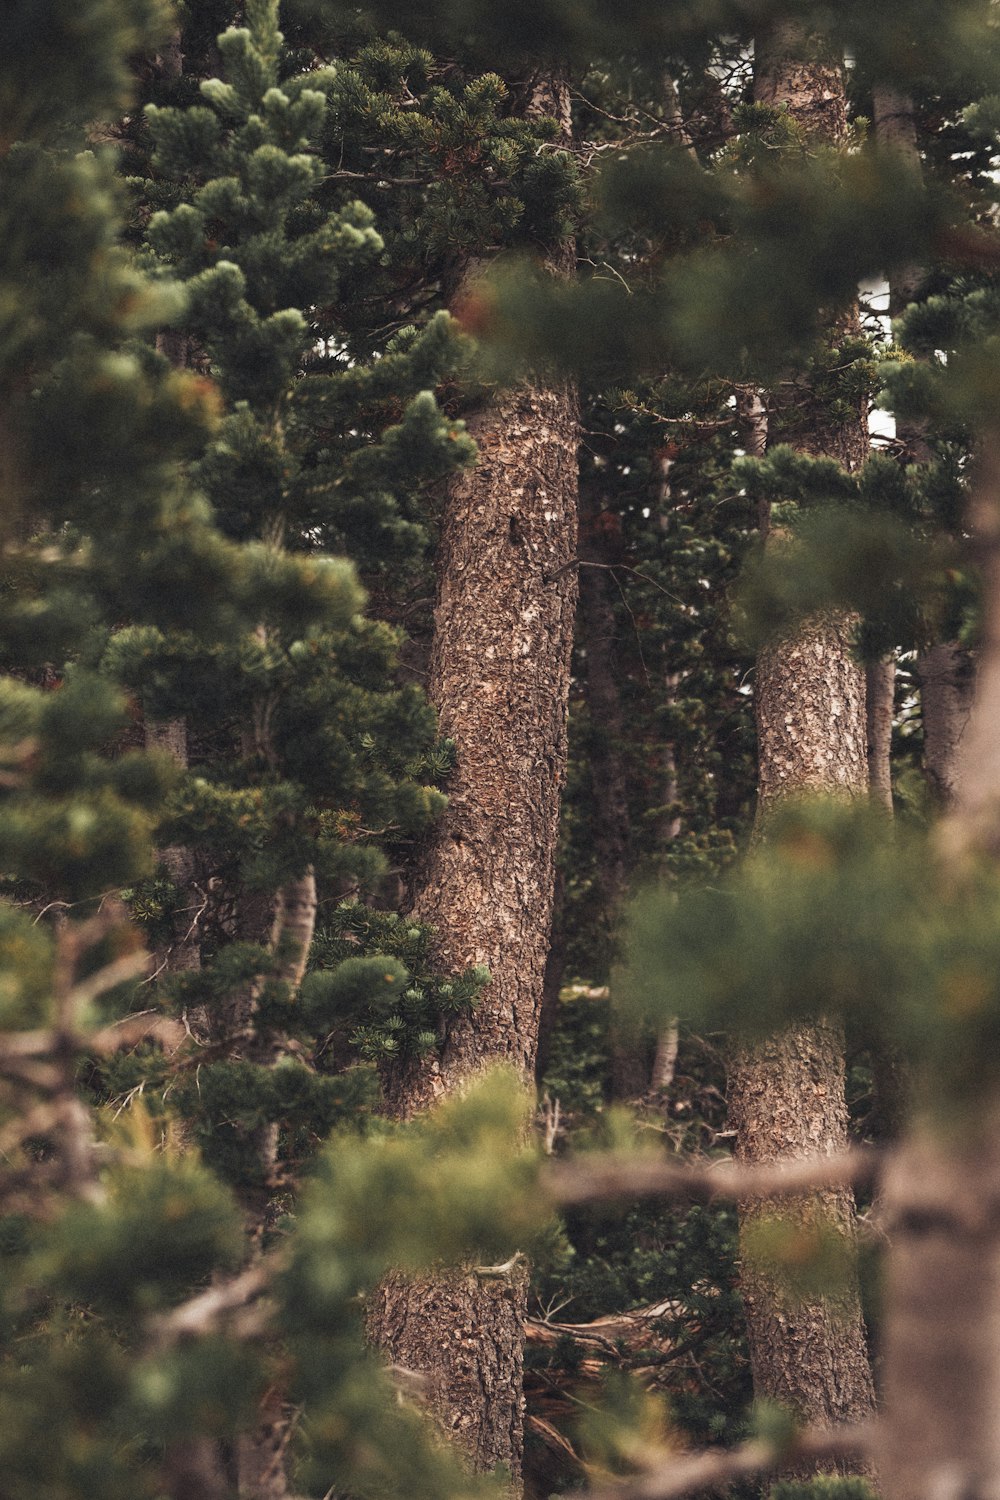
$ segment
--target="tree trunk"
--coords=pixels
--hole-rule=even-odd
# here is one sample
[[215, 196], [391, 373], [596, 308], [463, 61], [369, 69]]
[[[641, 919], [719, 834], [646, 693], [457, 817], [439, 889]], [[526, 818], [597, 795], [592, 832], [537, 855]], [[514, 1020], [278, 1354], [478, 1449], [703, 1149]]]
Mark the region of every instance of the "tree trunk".
[[[412, 913], [435, 928], [434, 961], [446, 973], [486, 964], [492, 977], [476, 1010], [450, 1027], [438, 1057], [385, 1076], [387, 1107], [398, 1117], [409, 1118], [493, 1063], [508, 1062], [532, 1079], [552, 910], [559, 803], [566, 758], [566, 713], [576, 588], [577, 404], [567, 390], [522, 389], [499, 399], [469, 423], [481, 450], [477, 468], [452, 483], [443, 524], [429, 693], [439, 710], [441, 731], [456, 741], [457, 763], [449, 788], [449, 803], [422, 861]], [[426, 1399], [445, 1430], [458, 1438], [478, 1469], [504, 1464], [517, 1484], [521, 1458], [524, 1278], [521, 1272], [484, 1281], [469, 1273], [414, 1285], [391, 1277], [369, 1307], [368, 1332], [394, 1362], [427, 1376]]]
[[[196, 861], [192, 850], [181, 844], [157, 850], [157, 856], [175, 886], [186, 893], [185, 905], [173, 921], [174, 934], [169, 946], [156, 954], [157, 970], [162, 966], [172, 972], [199, 970], [201, 966], [201, 947], [198, 934], [198, 893], [195, 889]], [[185, 719], [156, 720], [147, 715], [144, 721], [145, 748], [164, 751], [185, 771], [188, 766], [187, 729]], [[200, 1036], [208, 1035], [206, 1018], [202, 1015], [188, 1017], [195, 1033]]]
[[[552, 913], [559, 804], [566, 763], [566, 720], [577, 585], [578, 412], [572, 390], [529, 385], [499, 395], [472, 415], [468, 426], [480, 449], [477, 466], [450, 482], [442, 523], [429, 693], [438, 710], [441, 732], [457, 744], [448, 807], [431, 836], [416, 876], [412, 915], [435, 928], [434, 961], [446, 973], [484, 964], [492, 976], [474, 1012], [449, 1025], [437, 1056], [384, 1075], [386, 1107], [399, 1118], [412, 1117], [493, 1064], [508, 1063], [532, 1082]], [[485, 1278], [470, 1270], [413, 1283], [391, 1276], [370, 1300], [367, 1331], [392, 1362], [424, 1375], [427, 1403], [445, 1432], [455, 1436], [478, 1470], [504, 1465], [519, 1492], [523, 1437], [523, 1326], [527, 1280], [519, 1267]], [[544, 78], [531, 89], [528, 110], [570, 120], [567, 88]]]
[[[874, 1396], [865, 1335], [856, 1283], [851, 1279], [823, 1297], [804, 1298], [790, 1291], [786, 1276], [765, 1259], [759, 1236], [768, 1219], [777, 1216], [809, 1245], [815, 1235], [834, 1235], [853, 1241], [855, 1212], [853, 1194], [841, 1188], [778, 1204], [759, 1203], [741, 1208], [741, 1278], [755, 1393], [792, 1409], [810, 1424], [826, 1425], [861, 1420], [872, 1415]], [[840, 1025], [822, 1021], [794, 1028], [738, 1057], [730, 1088], [730, 1125], [736, 1132], [738, 1161], [754, 1165], [827, 1154], [847, 1149], [847, 1115], [844, 1093], [844, 1037]]]
[[975, 690], [975, 664], [971, 651], [955, 640], [936, 645], [923, 652], [917, 661], [917, 673], [920, 685], [924, 738], [923, 766], [929, 789], [939, 807], [952, 807], [960, 797], [959, 775], [961, 743], [970, 718]]
[[941, 1137], [947, 1127], [939, 1120], [917, 1124], [897, 1151], [883, 1181], [882, 1213], [891, 1248], [886, 1275], [882, 1345], [884, 1419], [880, 1426], [879, 1466], [885, 1500], [984, 1500], [1000, 1492], [1000, 1123], [994, 1101], [993, 1112], [949, 1142]]
[[501, 397], [468, 423], [481, 451], [476, 468], [452, 483], [443, 521], [429, 693], [438, 710], [441, 733], [456, 742], [456, 768], [448, 785], [449, 803], [420, 862], [411, 914], [435, 928], [434, 961], [447, 972], [485, 964], [492, 977], [476, 1010], [450, 1026], [439, 1056], [385, 1077], [387, 1105], [394, 1115], [408, 1118], [447, 1094], [474, 1073], [499, 1062], [511, 1063], [530, 1079], [534, 1062], [552, 909], [558, 812], [566, 761], [566, 714], [576, 586], [577, 403], [569, 391], [524, 388]]
[[[868, 796], [865, 673], [852, 652], [852, 619], [833, 613], [806, 620], [792, 636], [772, 641], [759, 656], [755, 692], [759, 747], [758, 838], [775, 803], [788, 795], [823, 793], [859, 798]], [[765, 1204], [744, 1204], [740, 1216], [742, 1276], [756, 1396], [780, 1401], [820, 1426], [871, 1414], [874, 1394], [856, 1279], [851, 1274], [833, 1295], [793, 1299], [782, 1273], [760, 1255], [760, 1232], [774, 1211]], [[841, 1151], [846, 1145], [843, 1036], [839, 1027], [821, 1018], [737, 1054], [731, 1069], [729, 1093], [738, 1160], [752, 1163]], [[761, 39], [756, 54], [757, 102], [786, 107], [811, 134], [828, 141], [842, 140], [847, 124], [841, 62], [788, 22]], [[774, 394], [768, 403], [780, 436], [808, 454], [832, 456], [854, 470], [868, 451], [866, 412], [859, 407], [856, 419], [832, 423], [808, 392], [796, 391], [793, 412]], [[849, 1191], [814, 1194], [782, 1205], [782, 1217], [808, 1236], [818, 1229], [854, 1241], [854, 1204]], [[855, 315], [840, 319], [833, 333], [856, 327]]]
[[869, 663], [866, 669], [866, 729], [869, 788], [874, 802], [891, 814], [893, 809], [891, 769], [891, 750], [895, 685], [895, 659], [890, 655], [876, 662]]
[[[773, 643], [762, 652], [757, 671], [756, 703], [760, 752], [759, 830], [765, 826], [768, 811], [781, 797], [807, 792], [829, 792], [856, 797], [867, 796], [864, 671], [850, 651], [850, 620], [834, 615], [807, 622], [792, 639]], [[759, 1251], [760, 1229], [775, 1212], [774, 1205], [755, 1203], [741, 1208], [742, 1279], [755, 1394], [788, 1405], [810, 1422], [822, 1425], [869, 1416], [875, 1404], [858, 1288], [851, 1278], [835, 1295], [795, 1300], [780, 1271], [765, 1265]], [[840, 1026], [822, 1020], [793, 1028], [764, 1044], [739, 1051], [730, 1068], [729, 1105], [737, 1159], [750, 1164], [843, 1151], [847, 1143], [844, 1040]], [[784, 1203], [780, 1210], [783, 1220], [798, 1224], [807, 1236], [817, 1229], [853, 1240], [855, 1213], [851, 1191], [838, 1190]]]
[[[885, 1417], [880, 1429], [880, 1463], [886, 1500], [980, 1500], [1000, 1492], [1000, 1099], [995, 1093], [971, 1109], [950, 1110], [948, 1119], [918, 1117], [893, 1157], [884, 1179], [883, 1212], [891, 1246], [886, 1275], [883, 1356]], [[980, 559], [985, 604], [977, 698], [958, 754], [953, 807], [941, 828], [940, 848], [955, 861], [955, 877], [961, 880], [965, 855], [1000, 854], [1000, 436], [986, 434], [977, 460], [970, 520]]]

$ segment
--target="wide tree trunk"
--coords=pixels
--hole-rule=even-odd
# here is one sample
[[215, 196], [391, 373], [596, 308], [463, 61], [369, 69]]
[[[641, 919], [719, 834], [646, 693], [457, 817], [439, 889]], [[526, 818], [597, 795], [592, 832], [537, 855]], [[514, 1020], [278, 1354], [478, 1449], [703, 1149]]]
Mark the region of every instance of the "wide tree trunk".
[[[468, 426], [480, 449], [477, 466], [450, 482], [442, 521], [429, 693], [438, 710], [441, 732], [457, 745], [447, 810], [434, 830], [416, 875], [411, 914], [434, 928], [434, 960], [447, 973], [485, 964], [492, 976], [475, 1010], [450, 1024], [435, 1057], [384, 1075], [386, 1106], [398, 1118], [412, 1117], [493, 1064], [507, 1063], [532, 1082], [552, 917], [558, 815], [567, 754], [567, 707], [577, 590], [578, 411], [575, 393], [567, 387], [528, 385], [501, 394], [472, 414]], [[422, 1374], [425, 1400], [444, 1430], [460, 1443], [478, 1470], [503, 1465], [519, 1490], [523, 1439], [523, 1322], [526, 1310], [526, 1275], [520, 1263], [485, 1274], [473, 1267], [414, 1284], [391, 1276], [370, 1299], [368, 1333], [395, 1364]], [[569, 91], [551, 78], [539, 78], [528, 92], [526, 110], [569, 121]]]
[[[758, 837], [766, 836], [766, 822], [775, 803], [790, 795], [825, 793], [857, 798], [868, 796], [865, 672], [852, 651], [852, 619], [833, 613], [806, 620], [793, 635], [769, 643], [758, 660], [755, 694], [759, 744]], [[756, 1396], [780, 1401], [819, 1425], [866, 1417], [874, 1407], [874, 1392], [856, 1280], [849, 1276], [833, 1296], [794, 1299], [782, 1274], [761, 1253], [761, 1230], [775, 1208], [758, 1202], [741, 1208], [742, 1280]], [[838, 1026], [820, 1018], [737, 1054], [730, 1070], [729, 1098], [738, 1159], [748, 1163], [839, 1152], [846, 1146], [844, 1039]], [[818, 41], [786, 23], [758, 42], [756, 64], [757, 101], [787, 108], [814, 137], [836, 143], [847, 128], [841, 60], [825, 55]], [[859, 407], [856, 418], [833, 425], [807, 391], [798, 390], [793, 412], [777, 394], [767, 400], [781, 438], [809, 454], [830, 456], [854, 470], [869, 450], [865, 411]], [[781, 1215], [810, 1235], [818, 1228], [853, 1242], [855, 1210], [848, 1190], [807, 1196], [781, 1206]], [[833, 334], [856, 327], [852, 316], [841, 320]]]
[[[505, 1061], [532, 1079], [551, 921], [559, 802], [566, 760], [566, 713], [576, 589], [577, 406], [570, 391], [525, 388], [501, 398], [469, 423], [481, 451], [478, 466], [451, 486], [443, 524], [430, 695], [438, 708], [442, 733], [456, 741], [457, 763], [449, 788], [449, 804], [420, 866], [413, 915], [435, 927], [434, 960], [446, 973], [486, 964], [492, 977], [475, 1011], [452, 1024], [436, 1057], [384, 1077], [390, 1112], [404, 1119], [427, 1107], [488, 1066]], [[395, 1363], [424, 1374], [426, 1400], [446, 1431], [457, 1438], [480, 1470], [504, 1464], [517, 1484], [522, 1448], [523, 1271], [491, 1277], [470, 1272], [412, 1285], [395, 1276], [382, 1285], [368, 1309], [368, 1333]]]

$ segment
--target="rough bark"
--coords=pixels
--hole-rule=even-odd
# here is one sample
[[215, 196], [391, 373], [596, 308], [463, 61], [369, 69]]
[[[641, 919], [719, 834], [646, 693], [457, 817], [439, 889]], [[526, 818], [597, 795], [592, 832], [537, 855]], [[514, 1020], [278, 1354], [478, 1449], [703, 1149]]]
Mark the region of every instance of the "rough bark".
[[[570, 391], [531, 388], [505, 395], [469, 423], [481, 451], [478, 466], [451, 484], [443, 525], [429, 692], [439, 711], [441, 732], [457, 742], [457, 766], [449, 787], [449, 805], [424, 856], [412, 911], [435, 928], [434, 961], [447, 972], [485, 963], [492, 976], [478, 1007], [451, 1027], [436, 1058], [385, 1078], [387, 1105], [398, 1117], [411, 1117], [493, 1063], [508, 1062], [532, 1078], [551, 921], [559, 802], [566, 758], [566, 713], [576, 588], [576, 405]], [[486, 1281], [468, 1274], [414, 1284], [392, 1277], [369, 1307], [368, 1332], [394, 1362], [426, 1376], [426, 1401], [444, 1428], [462, 1444], [478, 1469], [504, 1464], [518, 1483], [522, 1448], [523, 1279], [519, 1273]]]
[[486, 1276], [469, 1269], [413, 1283], [396, 1274], [385, 1280], [374, 1295], [368, 1310], [369, 1329], [377, 1331], [380, 1346], [393, 1353], [394, 1363], [421, 1374], [421, 1398], [435, 1415], [443, 1432], [464, 1449], [476, 1470], [489, 1471], [500, 1464], [509, 1471], [515, 1487], [519, 1485], [523, 1452], [523, 1353], [527, 1295], [527, 1270], [520, 1264], [509, 1273]]
[[[766, 820], [775, 803], [790, 795], [821, 793], [860, 798], [868, 795], [865, 673], [851, 650], [852, 619], [831, 613], [805, 620], [792, 635], [773, 641], [759, 654], [755, 690], [759, 748], [758, 837], [766, 836]], [[784, 1403], [818, 1425], [869, 1416], [874, 1406], [874, 1392], [856, 1281], [851, 1273], [836, 1291], [824, 1297], [793, 1298], [784, 1275], [760, 1255], [761, 1232], [770, 1216], [767, 1205], [746, 1203], [740, 1213], [742, 1274], [755, 1394]], [[837, 1025], [820, 1018], [737, 1054], [730, 1070], [729, 1098], [738, 1159], [750, 1163], [842, 1151], [846, 1144], [843, 1035]], [[760, 39], [756, 53], [756, 96], [759, 102], [787, 107], [809, 135], [828, 141], [842, 140], [847, 123], [841, 61], [789, 22]], [[868, 451], [866, 413], [860, 406], [855, 420], [832, 422], [806, 387], [768, 397], [772, 435], [810, 454], [831, 456], [854, 470]], [[854, 1203], [849, 1190], [808, 1195], [782, 1204], [780, 1215], [807, 1236], [819, 1229], [854, 1241]], [[834, 333], [856, 327], [856, 314], [850, 311], [835, 322]]]
[[[760, 1250], [760, 1229], [776, 1214], [808, 1238], [815, 1232], [853, 1239], [855, 1210], [852, 1191], [844, 1187], [777, 1204], [759, 1203], [741, 1206], [742, 1284], [755, 1393], [777, 1401], [817, 1424], [862, 1420], [871, 1414], [875, 1401], [857, 1286], [851, 1277], [839, 1289], [822, 1297], [801, 1298], [789, 1291], [786, 1277], [767, 1262]], [[847, 1114], [843, 1088], [844, 1040], [841, 1026], [822, 1021], [792, 1028], [737, 1059], [730, 1090], [730, 1124], [736, 1132], [736, 1160], [750, 1165], [839, 1153], [847, 1146]]]
[[878, 661], [869, 663], [866, 669], [866, 733], [869, 788], [874, 802], [891, 814], [893, 807], [891, 768], [891, 749], [895, 685], [895, 660], [891, 655]]
[[975, 691], [975, 663], [971, 651], [955, 640], [933, 646], [921, 654], [917, 662], [917, 674], [920, 686], [924, 739], [923, 761], [924, 773], [933, 798], [943, 809], [954, 805], [960, 794], [959, 779], [960, 755], [963, 737], [969, 722]]
[[441, 732], [456, 742], [457, 763], [448, 788], [450, 805], [436, 827], [418, 870], [411, 915], [435, 927], [434, 957], [441, 969], [456, 972], [477, 964], [489, 967], [491, 979], [476, 1010], [450, 1027], [438, 1057], [385, 1078], [388, 1108], [402, 1118], [414, 1115], [485, 1067], [504, 1061], [532, 1076], [552, 908], [559, 803], [566, 762], [566, 716], [576, 585], [577, 402], [568, 390], [524, 388], [504, 395], [468, 422], [480, 449], [478, 466], [452, 483], [443, 521], [429, 693], [438, 710]]
[[809, 793], [837, 793], [861, 797], [867, 793], [866, 713], [865, 674], [851, 650], [851, 619], [838, 613], [813, 618], [800, 625], [794, 636], [771, 643], [761, 651], [756, 670], [755, 703], [759, 743], [759, 826], [776, 798]]
[[[566, 761], [566, 720], [576, 593], [578, 403], [571, 389], [526, 385], [498, 396], [472, 414], [467, 425], [479, 448], [478, 464], [450, 482], [440, 529], [434, 635], [428, 687], [443, 733], [457, 744], [448, 807], [430, 839], [416, 876], [411, 914], [434, 927], [434, 962], [446, 972], [484, 964], [492, 976], [474, 1012], [449, 1025], [436, 1057], [384, 1076], [387, 1109], [408, 1119], [490, 1066], [507, 1062], [532, 1081], [552, 914], [558, 815]], [[488, 1278], [465, 1272], [414, 1283], [391, 1277], [370, 1301], [368, 1333], [394, 1363], [423, 1375], [429, 1409], [480, 1469], [505, 1465], [514, 1491], [520, 1490], [523, 1418], [523, 1327], [526, 1293], [524, 1274], [518, 1269]], [[569, 122], [569, 90], [550, 79], [536, 79], [525, 95], [525, 109]], [[563, 246], [553, 261], [564, 266], [569, 250]]]

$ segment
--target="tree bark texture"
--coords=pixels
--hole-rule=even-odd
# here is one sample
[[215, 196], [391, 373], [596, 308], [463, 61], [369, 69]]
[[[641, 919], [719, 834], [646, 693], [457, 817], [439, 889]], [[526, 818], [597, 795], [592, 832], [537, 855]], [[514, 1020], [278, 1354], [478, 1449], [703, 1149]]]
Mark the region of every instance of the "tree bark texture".
[[760, 654], [756, 670], [755, 703], [759, 743], [758, 826], [762, 825], [774, 800], [791, 795], [830, 793], [861, 797], [867, 794], [868, 781], [865, 672], [851, 650], [851, 618], [837, 613], [806, 620], [792, 636], [769, 643]]
[[[853, 1278], [828, 1296], [803, 1298], [790, 1291], [785, 1273], [769, 1264], [761, 1252], [760, 1230], [775, 1216], [808, 1246], [815, 1236], [838, 1235], [848, 1242], [848, 1260], [853, 1246], [855, 1211], [852, 1191], [835, 1189], [776, 1204], [759, 1203], [741, 1206], [741, 1277], [755, 1393], [791, 1408], [808, 1422], [823, 1425], [867, 1418], [874, 1408], [874, 1393], [857, 1285]], [[737, 1057], [730, 1084], [730, 1123], [736, 1134], [736, 1159], [749, 1165], [834, 1154], [847, 1148], [847, 1114], [844, 1093], [844, 1038], [840, 1025], [822, 1021], [795, 1027]]]
[[[422, 860], [412, 914], [435, 928], [434, 960], [446, 973], [485, 963], [492, 977], [475, 1011], [451, 1025], [436, 1058], [385, 1077], [387, 1106], [397, 1117], [411, 1117], [490, 1065], [506, 1061], [532, 1079], [551, 922], [559, 805], [566, 760], [566, 719], [576, 588], [577, 416], [575, 398], [566, 390], [527, 388], [503, 396], [469, 423], [481, 451], [477, 467], [452, 483], [444, 517], [429, 690], [439, 712], [441, 732], [456, 741], [457, 763], [449, 787], [449, 803]], [[478, 1469], [504, 1464], [518, 1485], [522, 1450], [524, 1279], [517, 1273], [487, 1280], [469, 1274], [410, 1283], [395, 1276], [381, 1286], [368, 1311], [369, 1336], [398, 1364], [424, 1375], [426, 1400], [444, 1429], [461, 1443]]]
[[[868, 796], [865, 671], [852, 653], [852, 618], [833, 612], [806, 619], [792, 634], [768, 643], [758, 659], [755, 693], [759, 748], [759, 789], [756, 837], [766, 836], [766, 821], [774, 805], [790, 795], [826, 793], [851, 798]], [[857, 1284], [852, 1270], [837, 1290], [825, 1296], [794, 1297], [783, 1272], [760, 1253], [761, 1235], [775, 1211], [766, 1204], [743, 1204], [740, 1215], [742, 1278], [755, 1393], [788, 1406], [818, 1425], [867, 1417], [874, 1408], [874, 1392]], [[822, 1018], [737, 1053], [730, 1071], [729, 1098], [738, 1159], [750, 1163], [839, 1152], [846, 1146], [844, 1039], [840, 1026]], [[847, 117], [841, 62], [791, 23], [779, 25], [757, 44], [756, 95], [759, 102], [787, 107], [809, 135], [833, 143], [843, 138]], [[854, 470], [868, 452], [866, 412], [860, 405], [856, 419], [833, 422], [809, 389], [792, 385], [767, 397], [770, 440], [792, 442], [801, 452], [832, 457]], [[781, 1219], [808, 1239], [818, 1231], [843, 1237], [850, 1263], [856, 1220], [852, 1193], [840, 1190], [804, 1196], [781, 1205]], [[858, 325], [855, 311], [831, 320], [833, 337]]]
[[441, 970], [454, 972], [486, 964], [492, 977], [475, 1011], [452, 1024], [437, 1058], [386, 1078], [387, 1107], [400, 1118], [414, 1115], [484, 1068], [503, 1061], [532, 1076], [552, 910], [558, 814], [566, 761], [566, 719], [576, 586], [577, 408], [570, 391], [524, 388], [502, 396], [468, 423], [480, 449], [478, 465], [452, 483], [443, 523], [429, 693], [438, 710], [441, 733], [455, 741], [457, 762], [448, 786], [449, 806], [437, 824], [418, 871], [412, 915], [435, 928], [434, 957]]
[[[467, 425], [479, 448], [477, 465], [450, 481], [441, 525], [434, 632], [428, 687], [443, 733], [457, 745], [447, 810], [436, 826], [416, 873], [411, 914], [434, 928], [433, 959], [445, 973], [485, 964], [492, 975], [475, 1010], [449, 1024], [436, 1057], [384, 1074], [386, 1108], [400, 1119], [414, 1116], [490, 1066], [506, 1062], [532, 1082], [553, 906], [559, 808], [567, 755], [567, 709], [577, 589], [578, 406], [572, 389], [529, 384], [497, 395], [471, 415]], [[527, 1283], [520, 1267], [486, 1279], [468, 1270], [414, 1282], [391, 1276], [370, 1300], [368, 1334], [393, 1363], [424, 1376], [427, 1404], [442, 1428], [459, 1442], [477, 1469], [506, 1466], [514, 1493], [520, 1492], [523, 1433], [523, 1329]], [[525, 95], [524, 110], [569, 122], [569, 89], [551, 79], [536, 79]], [[553, 255], [553, 269], [564, 269], [572, 247], [562, 246]]]
[[367, 1314], [368, 1328], [396, 1364], [421, 1374], [421, 1398], [435, 1415], [442, 1432], [464, 1450], [476, 1471], [488, 1472], [501, 1464], [511, 1475], [513, 1489], [519, 1488], [523, 1453], [523, 1357], [525, 1320], [527, 1313], [527, 1269], [519, 1263], [510, 1273], [485, 1276], [468, 1268], [414, 1283], [395, 1273], [384, 1280], [371, 1298]]
[[917, 662], [924, 734], [923, 767], [929, 790], [940, 808], [952, 807], [959, 798], [960, 755], [963, 737], [968, 726], [975, 693], [975, 662], [971, 651], [955, 640], [938, 644], [923, 652]]
[[869, 788], [874, 802], [891, 814], [893, 807], [891, 767], [891, 750], [896, 670], [892, 655], [868, 664], [866, 668], [866, 732]]
[[[186, 906], [175, 919], [173, 940], [166, 949], [156, 955], [158, 970], [161, 964], [171, 972], [200, 970], [201, 964], [201, 947], [198, 935], [198, 893], [195, 889], [196, 863], [194, 852], [186, 846], [174, 845], [158, 850], [157, 857], [167, 871], [173, 884], [187, 894]], [[146, 715], [144, 723], [145, 747], [167, 753], [183, 770], [188, 768], [187, 726], [184, 719], [156, 720]], [[189, 1018], [197, 1034], [207, 1034], [207, 1025], [204, 1015]]]

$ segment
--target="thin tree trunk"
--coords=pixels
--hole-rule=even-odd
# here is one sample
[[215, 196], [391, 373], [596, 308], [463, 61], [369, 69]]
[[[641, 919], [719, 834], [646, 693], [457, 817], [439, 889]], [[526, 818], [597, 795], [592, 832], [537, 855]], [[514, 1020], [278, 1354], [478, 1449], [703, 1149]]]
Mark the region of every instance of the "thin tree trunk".
[[[201, 968], [201, 948], [198, 931], [198, 908], [201, 903], [195, 887], [196, 861], [192, 849], [182, 845], [172, 845], [157, 851], [157, 856], [175, 886], [185, 893], [186, 901], [173, 922], [174, 936], [168, 947], [156, 955], [158, 970], [161, 965], [171, 972], [195, 971]], [[188, 765], [187, 728], [184, 719], [158, 720], [146, 715], [143, 723], [146, 749], [156, 749], [169, 754], [179, 767], [186, 770]], [[205, 1017], [201, 1015], [189, 1018], [196, 1033], [203, 1034], [206, 1030]]]
[[[604, 514], [592, 494], [581, 497], [581, 524], [578, 634], [589, 733], [587, 746], [590, 789], [589, 803], [595, 882], [600, 903], [600, 922], [610, 940], [618, 927], [626, 886], [631, 836], [626, 777], [623, 760], [624, 726], [619, 679], [614, 647], [617, 625], [609, 587], [611, 559], [603, 530]], [[614, 1099], [627, 1100], [643, 1097], [649, 1088], [649, 1049], [634, 1037], [622, 1038], [613, 1008], [610, 1019], [611, 1091]]]
[[[413, 1116], [493, 1064], [508, 1063], [532, 1081], [552, 914], [558, 815], [566, 761], [566, 721], [576, 588], [578, 402], [571, 389], [529, 385], [501, 394], [470, 417], [469, 428], [479, 447], [479, 464], [450, 483], [442, 523], [429, 693], [438, 710], [441, 732], [455, 741], [458, 754], [446, 812], [435, 828], [417, 874], [412, 914], [435, 929], [434, 960], [446, 972], [484, 964], [492, 975], [477, 1008], [448, 1027], [437, 1057], [384, 1076], [387, 1108], [401, 1119]], [[503, 1465], [519, 1492], [523, 1441], [523, 1321], [526, 1309], [526, 1277], [521, 1266], [488, 1278], [469, 1270], [415, 1283], [391, 1276], [370, 1300], [368, 1334], [395, 1363], [423, 1374], [428, 1407], [479, 1470]], [[569, 90], [550, 78], [536, 80], [527, 109], [569, 122]]]
[[894, 658], [890, 655], [876, 662], [868, 663], [866, 670], [866, 732], [869, 788], [874, 802], [891, 814], [893, 809], [891, 769], [891, 750], [896, 671]]
[[[961, 740], [969, 718], [975, 687], [975, 663], [971, 651], [956, 640], [933, 645], [918, 656], [916, 672], [920, 687], [924, 737], [923, 769], [932, 798], [943, 809], [954, 805], [958, 796], [958, 771]], [[885, 86], [875, 89], [873, 99], [876, 142], [881, 151], [892, 153], [918, 178], [922, 172], [913, 99]], [[909, 266], [895, 272], [890, 279], [889, 311], [897, 318], [918, 295], [925, 274], [919, 266]], [[922, 420], [897, 419], [896, 435], [909, 462], [925, 463], [933, 459]]]
[[[852, 619], [830, 613], [805, 621], [792, 636], [769, 643], [758, 660], [755, 693], [759, 746], [758, 838], [775, 803], [790, 795], [819, 792], [850, 797], [868, 796], [865, 675], [852, 650]], [[874, 1392], [856, 1280], [849, 1277], [835, 1295], [792, 1300], [785, 1277], [760, 1254], [761, 1231], [770, 1216], [766, 1203], [741, 1207], [742, 1276], [755, 1394], [787, 1404], [809, 1421], [824, 1424], [867, 1417], [874, 1407]], [[783, 1157], [834, 1153], [846, 1147], [844, 1038], [839, 1027], [822, 1019], [791, 1029], [764, 1044], [740, 1051], [731, 1066], [729, 1096], [737, 1159], [751, 1164]], [[790, 23], [783, 23], [757, 44], [755, 93], [759, 102], [784, 107], [814, 136], [836, 142], [845, 136], [846, 108], [841, 64]], [[834, 425], [801, 391], [793, 413], [775, 396], [769, 402], [785, 430], [781, 435], [805, 453], [829, 455], [854, 470], [868, 449], [866, 412]], [[818, 1228], [853, 1242], [855, 1213], [852, 1194], [840, 1191], [813, 1195], [782, 1205], [781, 1214], [808, 1234]], [[842, 331], [857, 325], [853, 315], [840, 322]]]

